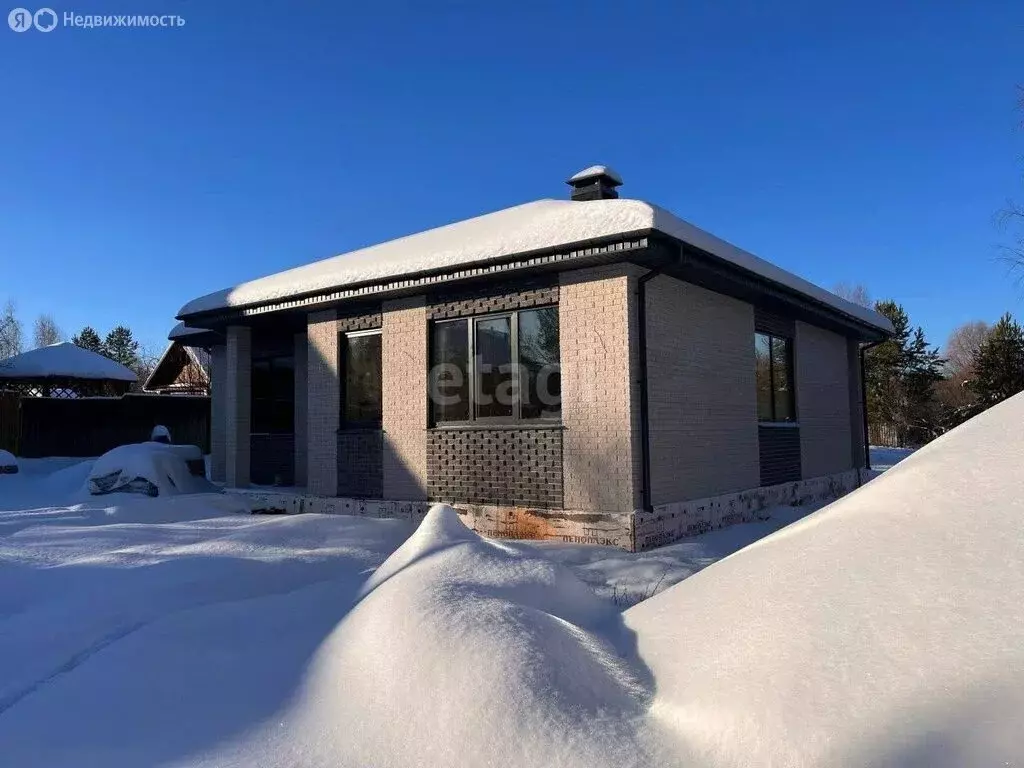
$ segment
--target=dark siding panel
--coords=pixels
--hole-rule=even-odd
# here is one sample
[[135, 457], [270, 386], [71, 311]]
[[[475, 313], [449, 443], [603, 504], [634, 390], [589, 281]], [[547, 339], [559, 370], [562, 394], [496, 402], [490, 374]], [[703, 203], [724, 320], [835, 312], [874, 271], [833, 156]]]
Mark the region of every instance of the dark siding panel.
[[352, 429], [338, 432], [338, 486], [337, 495], [341, 497], [364, 498], [383, 498], [383, 432], [379, 429]]
[[290, 434], [256, 434], [250, 436], [250, 474], [252, 482], [261, 485], [280, 485], [289, 486], [294, 484], [294, 436]]
[[437, 429], [428, 431], [428, 494], [431, 499], [448, 501], [546, 508], [559, 508], [563, 505], [562, 428], [528, 428], [524, 429]]
[[799, 427], [783, 427], [759, 426], [760, 484], [766, 486], [800, 480], [802, 475], [801, 470], [801, 455], [800, 432]]
[[792, 318], [773, 313], [760, 307], [755, 307], [755, 331], [790, 338], [794, 337], [795, 333], [795, 322]]

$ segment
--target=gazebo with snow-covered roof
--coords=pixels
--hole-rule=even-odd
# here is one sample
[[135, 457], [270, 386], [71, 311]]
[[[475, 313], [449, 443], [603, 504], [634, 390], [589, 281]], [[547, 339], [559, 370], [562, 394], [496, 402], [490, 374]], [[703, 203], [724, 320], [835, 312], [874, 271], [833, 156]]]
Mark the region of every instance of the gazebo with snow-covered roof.
[[128, 368], [107, 357], [69, 342], [62, 342], [22, 353], [0, 361], [0, 389], [15, 390], [26, 396], [59, 397], [70, 398], [94, 396], [116, 396], [124, 394], [137, 380], [136, 374]]

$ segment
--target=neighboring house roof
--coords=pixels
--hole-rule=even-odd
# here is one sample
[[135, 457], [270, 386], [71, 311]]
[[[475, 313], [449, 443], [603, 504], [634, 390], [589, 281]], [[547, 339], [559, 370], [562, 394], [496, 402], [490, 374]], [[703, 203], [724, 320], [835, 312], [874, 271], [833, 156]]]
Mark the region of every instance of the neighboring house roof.
[[[206, 349], [190, 347], [179, 341], [172, 341], [165, 349], [143, 387], [144, 391], [151, 391], [168, 388], [193, 389], [200, 387], [209, 388], [209, 372], [210, 356]], [[191, 363], [197, 380], [179, 384], [177, 380], [185, 366]]]
[[126, 367], [117, 362], [97, 353], [77, 346], [70, 342], [62, 342], [22, 353], [0, 362], [0, 378], [13, 379], [60, 378], [71, 379], [108, 380], [131, 382], [137, 381], [137, 375]]
[[[889, 334], [893, 326], [884, 316], [843, 299], [795, 275], [702, 230], [654, 204], [634, 199], [606, 199], [583, 201], [545, 199], [527, 203], [364, 248], [248, 282], [195, 299], [179, 309], [180, 317], [289, 299], [296, 296], [438, 270], [484, 265], [502, 258], [611, 238], [654, 231], [676, 238], [769, 281], [806, 296]], [[593, 175], [593, 167], [575, 176]], [[615, 172], [601, 166], [609, 177]]]

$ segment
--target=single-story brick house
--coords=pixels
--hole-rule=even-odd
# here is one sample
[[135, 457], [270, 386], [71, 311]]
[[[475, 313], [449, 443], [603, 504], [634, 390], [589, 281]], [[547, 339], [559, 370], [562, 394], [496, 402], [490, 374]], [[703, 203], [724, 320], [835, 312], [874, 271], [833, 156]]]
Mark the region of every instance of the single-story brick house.
[[615, 544], [637, 550], [754, 516], [766, 505], [838, 495], [860, 485], [866, 462], [860, 351], [892, 332], [888, 321], [711, 235], [648, 202], [618, 198], [619, 176], [599, 165], [570, 177], [571, 199], [531, 202], [317, 262], [192, 300], [177, 315], [212, 352], [212, 476], [232, 487], [273, 484], [290, 488], [276, 497], [291, 509], [416, 516], [434, 501], [452, 502], [472, 527], [492, 535]]

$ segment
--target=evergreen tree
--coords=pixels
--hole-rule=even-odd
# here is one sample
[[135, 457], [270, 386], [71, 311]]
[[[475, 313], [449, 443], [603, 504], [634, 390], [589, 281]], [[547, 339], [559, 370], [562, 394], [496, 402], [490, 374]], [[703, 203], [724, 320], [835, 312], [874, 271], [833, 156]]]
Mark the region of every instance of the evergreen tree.
[[930, 347], [921, 328], [912, 328], [907, 314], [902, 306], [891, 300], [877, 302], [875, 309], [893, 322], [894, 336], [867, 352], [865, 372], [867, 387], [869, 417], [873, 422], [886, 424], [895, 427], [904, 441], [925, 442], [941, 431], [939, 415], [934, 396], [936, 382], [942, 379], [941, 371], [943, 363], [936, 348]]
[[101, 354], [105, 354], [104, 344], [97, 332], [90, 326], [86, 326], [80, 333], [72, 338], [72, 343], [82, 348]]
[[974, 375], [969, 385], [978, 397], [980, 407], [982, 410], [1006, 399], [1024, 390], [1024, 331], [1008, 312], [996, 324], [979, 350], [975, 363]]
[[131, 330], [124, 326], [119, 325], [109, 332], [103, 344], [104, 348], [103, 354], [112, 359], [133, 370], [139, 367], [140, 363], [139, 354], [139, 342], [134, 340]]

